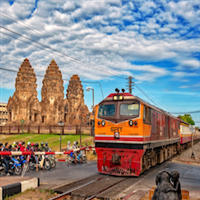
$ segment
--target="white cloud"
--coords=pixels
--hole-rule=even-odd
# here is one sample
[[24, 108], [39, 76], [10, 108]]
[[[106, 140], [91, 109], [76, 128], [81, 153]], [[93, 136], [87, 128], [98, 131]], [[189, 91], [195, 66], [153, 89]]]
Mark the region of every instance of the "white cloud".
[[[178, 3], [180, 2], [168, 3], [162, 0], [164, 10], [160, 9], [158, 4], [152, 1], [125, 1], [122, 6], [121, 0], [90, 1], [75, 1], [49, 0], [48, 3], [39, 0], [34, 12], [35, 0], [26, 1], [20, 0], [21, 4], [16, 2], [11, 6], [7, 3], [3, 1], [0, 9], [4, 12], [31, 26], [45, 34], [45, 36], [28, 29], [6, 18], [2, 18], [2, 24], [8, 28], [53, 48], [63, 53], [92, 64], [96, 69], [91, 68], [90, 64], [87, 66], [69, 61], [64, 55], [58, 56], [58, 53], [51, 53], [29, 45], [4, 35], [3, 34], [1, 48], [2, 57], [1, 63], [6, 68], [18, 69], [24, 58], [28, 57], [37, 74], [44, 75], [47, 67], [52, 59], [55, 59], [62, 71], [64, 77], [69, 78], [72, 74], [76, 73], [80, 74], [82, 78], [93, 80], [109, 79], [113, 75], [101, 69], [104, 68], [108, 71], [125, 76], [132, 75], [137, 72], [136, 78], [140, 81], [154, 81], [159, 77], [170, 75], [169, 70], [151, 65], [139, 65], [130, 64], [130, 61], [141, 61], [145, 62], [156, 61], [161, 61], [165, 59], [171, 59], [178, 64], [177, 71], [172, 76], [179, 77], [196, 76], [195, 72], [190, 73], [182, 72], [183, 67], [194, 70], [198, 70], [199, 61], [191, 56], [194, 53], [199, 52], [199, 39], [190, 37], [186, 39], [180, 37], [181, 34], [186, 33], [192, 27], [196, 26], [199, 21], [199, 12], [193, 10], [194, 3]], [[14, 80], [10, 75], [4, 77], [4, 87], [14, 88]], [[188, 26], [178, 23], [178, 16], [183, 16], [188, 22]], [[41, 84], [40, 79], [38, 79], [38, 88]], [[124, 21], [128, 22], [128, 26]], [[6, 41], [3, 37], [7, 37]], [[33, 44], [33, 42], [27, 41]]]
[[187, 68], [196, 69], [200, 68], [200, 61], [195, 59], [191, 59], [189, 60], [181, 60], [180, 63], [179, 68]]
[[188, 77], [199, 76], [199, 74], [195, 73], [179, 72], [175, 72], [174, 74], [173, 72], [173, 76], [178, 77]]

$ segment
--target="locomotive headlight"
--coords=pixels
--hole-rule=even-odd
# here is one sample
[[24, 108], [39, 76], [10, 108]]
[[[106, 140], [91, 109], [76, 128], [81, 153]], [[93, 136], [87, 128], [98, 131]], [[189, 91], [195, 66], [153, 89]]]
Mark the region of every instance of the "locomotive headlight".
[[130, 127], [131, 126], [133, 126], [133, 121], [131, 119], [129, 122]]
[[114, 138], [119, 139], [120, 137], [120, 136], [119, 132], [114, 132]]
[[101, 123], [103, 127], [104, 125], [105, 127], [105, 121], [103, 119]]
[[119, 101], [123, 100], [123, 96], [121, 95], [115, 95], [113, 98], [113, 100], [117, 101], [115, 100], [121, 100]]

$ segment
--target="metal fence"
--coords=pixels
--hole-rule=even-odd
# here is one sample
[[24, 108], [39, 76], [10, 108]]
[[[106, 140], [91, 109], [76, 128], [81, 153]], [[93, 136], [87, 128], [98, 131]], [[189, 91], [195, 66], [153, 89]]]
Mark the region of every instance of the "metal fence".
[[32, 125], [22, 125], [8, 126], [4, 125], [6, 126], [0, 126], [0, 134], [20, 134], [24, 133], [37, 134], [58, 134], [62, 133], [62, 135], [67, 134], [81, 134], [92, 135], [92, 126], [90, 125], [65, 125], [62, 127], [56, 126], [58, 125], [47, 125], [49, 126], [40, 125], [36, 126]]

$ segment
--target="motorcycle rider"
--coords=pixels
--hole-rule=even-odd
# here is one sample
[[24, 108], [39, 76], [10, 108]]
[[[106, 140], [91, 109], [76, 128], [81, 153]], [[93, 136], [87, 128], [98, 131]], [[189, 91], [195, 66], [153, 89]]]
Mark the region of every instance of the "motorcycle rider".
[[15, 151], [15, 148], [16, 144], [17, 143], [13, 142], [12, 147], [12, 151]]
[[40, 151], [45, 151], [45, 149], [44, 142], [41, 142], [40, 146], [41, 144]]
[[[0, 151], [2, 151], [3, 145], [4, 144], [0, 143]], [[3, 160], [3, 157], [1, 155], [0, 159]]]
[[[7, 155], [5, 155], [4, 157], [3, 155], [3, 160], [6, 166], [6, 172], [7, 176], [11, 175], [8, 173], [9, 167], [9, 161], [11, 160], [11, 156]], [[10, 151], [9, 146], [10, 146], [8, 142], [5, 143], [5, 148], [4, 146], [3, 151]]]
[[18, 143], [18, 147], [17, 151], [20, 151], [21, 145], [22, 147], [21, 142]]
[[[39, 144], [37, 143], [35, 143], [34, 148], [34, 152], [40, 151], [39, 148]], [[36, 163], [36, 171], [38, 171], [38, 155], [34, 155]]]
[[0, 151], [3, 151], [4, 146], [1, 142], [0, 145]]
[[[80, 162], [80, 158], [82, 155], [81, 151], [79, 151], [81, 150], [77, 151], [77, 157], [79, 162]], [[76, 148], [80, 148], [78, 146], [78, 141], [76, 141]]]
[[26, 149], [29, 151], [31, 151], [31, 143], [29, 142], [28, 141]]
[[72, 148], [70, 146], [71, 142], [69, 141], [68, 140], [67, 147], [67, 151], [68, 151]]
[[45, 142], [45, 147], [44, 147], [46, 152], [52, 151], [51, 150], [48, 145], [48, 142]]
[[21, 144], [20, 151], [26, 151], [25, 142], [22, 142]]
[[34, 151], [34, 143], [31, 143], [31, 146], [30, 151]]

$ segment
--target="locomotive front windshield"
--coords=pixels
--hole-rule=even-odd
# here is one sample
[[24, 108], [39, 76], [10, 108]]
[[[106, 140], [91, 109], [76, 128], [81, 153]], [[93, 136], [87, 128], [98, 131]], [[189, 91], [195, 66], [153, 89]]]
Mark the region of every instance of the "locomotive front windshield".
[[132, 116], [139, 115], [139, 104], [137, 103], [133, 103], [131, 104], [121, 104], [120, 107], [120, 115], [125, 116]]
[[114, 116], [115, 114], [115, 104], [108, 104], [106, 105], [100, 105], [99, 108], [98, 116], [102, 117], [103, 116]]

